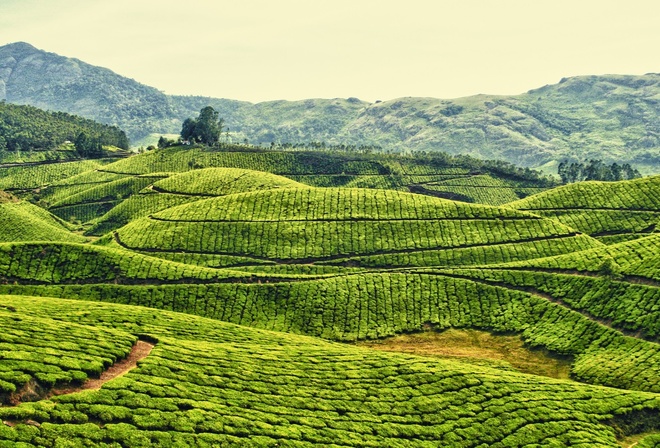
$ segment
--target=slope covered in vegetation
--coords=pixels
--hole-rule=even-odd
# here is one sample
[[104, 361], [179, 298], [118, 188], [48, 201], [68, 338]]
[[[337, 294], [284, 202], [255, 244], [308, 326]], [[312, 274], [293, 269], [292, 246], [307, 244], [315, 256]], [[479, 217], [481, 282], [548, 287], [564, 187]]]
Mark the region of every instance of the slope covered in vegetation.
[[12, 196], [5, 196], [5, 199], [0, 198], [0, 242], [25, 241], [84, 241], [84, 238], [69, 231], [62, 222], [46, 211], [41, 208], [27, 202], [9, 199]]
[[102, 166], [103, 160], [95, 159], [97, 160], [85, 160], [57, 163], [40, 164], [4, 167], [0, 167], [0, 188], [5, 190], [23, 192], [27, 190], [38, 190], [54, 183], [85, 172], [96, 169]]
[[638, 237], [653, 232], [660, 218], [660, 176], [653, 176], [629, 181], [611, 182], [582, 182], [571, 184], [519, 200], [507, 205], [513, 208], [530, 212], [547, 217], [551, 217], [577, 230], [602, 239], [606, 242], [617, 242]]
[[304, 185], [284, 177], [251, 170], [228, 168], [209, 168], [191, 171], [172, 176], [157, 182], [153, 185], [153, 189], [159, 192], [185, 195], [216, 196], [223, 196], [231, 194], [279, 188], [304, 188]]
[[[101, 236], [89, 245], [45, 210], [6, 194], [4, 206], [26, 207], [77, 240], [40, 241], [29, 235], [0, 243], [0, 399], [0, 444], [115, 446], [163, 445], [346, 446], [603, 446], [652, 445], [660, 426], [660, 290], [658, 233], [633, 233], [638, 239], [606, 245], [549, 212], [564, 211], [619, 210], [618, 222], [631, 221], [639, 210], [657, 213], [657, 177], [611, 184], [588, 183], [565, 186], [498, 207], [410, 193], [414, 186], [503, 203], [506, 189], [520, 197], [538, 180], [523, 171], [501, 175], [493, 164], [474, 170], [448, 157], [413, 159], [399, 156], [293, 151], [248, 151], [245, 147], [222, 151], [169, 148], [86, 169], [60, 163], [75, 175], [58, 180], [54, 172], [43, 173], [49, 184], [35, 193], [28, 174], [13, 170], [7, 186], [64, 216], [77, 210], [87, 213], [89, 232]], [[522, 347], [563, 362], [563, 380], [522, 373], [514, 363], [439, 358], [382, 352], [355, 346], [356, 341], [377, 340], [407, 333], [469, 330], [516, 339]], [[82, 390], [87, 383], [129, 354], [138, 338], [156, 345], [129, 373], [104, 383], [99, 390]]]
[[[554, 249], [560, 252], [568, 247], [588, 248], [598, 244], [553, 221], [539, 218], [512, 210], [466, 204], [412, 194], [381, 190], [357, 189], [309, 189], [282, 189], [232, 195], [200, 201], [171, 208], [137, 220], [118, 230], [115, 238], [125, 247], [139, 251], [238, 256], [252, 258], [257, 261], [306, 262], [334, 261], [353, 257], [382, 255], [381, 264], [386, 266], [393, 264], [389, 257], [457, 249], [479, 249], [496, 246], [507, 253], [507, 261], [540, 255], [534, 250], [527, 253], [524, 245], [515, 250], [515, 244], [542, 241], [550, 254]], [[372, 258], [371, 265], [380, 264]]]
[[124, 149], [128, 149], [129, 143], [125, 133], [117, 127], [101, 124], [92, 120], [60, 112], [49, 112], [30, 106], [9, 104], [4, 101], [0, 101], [0, 152], [7, 151], [13, 152], [20, 151], [55, 149], [66, 142], [74, 142], [80, 133], [84, 133], [90, 137], [98, 140], [100, 144], [118, 147]]
[[[277, 151], [235, 145], [221, 150], [210, 150], [197, 147], [177, 147], [154, 151], [109, 164], [57, 181], [42, 185], [37, 194], [24, 193], [64, 219], [89, 222], [89, 234], [99, 235], [124, 225], [132, 219], [145, 216], [171, 206], [194, 201], [210, 196], [277, 187], [300, 187], [304, 185], [326, 187], [391, 189], [494, 205], [554, 186], [553, 181], [537, 173], [497, 161], [481, 161], [467, 157], [450, 157], [445, 154], [423, 157], [411, 157], [377, 154], [357, 154], [343, 151], [327, 152], [317, 150]], [[460, 195], [452, 190], [453, 186], [445, 186], [441, 181], [453, 180], [468, 183], [477, 178], [485, 178], [492, 184], [487, 195]], [[6, 181], [8, 185], [16, 185], [21, 180], [14, 176]], [[58, 167], [53, 167], [49, 172], [56, 172]]]
[[75, 243], [51, 242], [47, 243], [29, 242], [17, 243], [0, 243], [0, 262], [1, 270], [0, 279], [4, 282], [35, 284], [94, 284], [101, 283], [124, 284], [199, 283], [213, 283], [229, 281], [241, 278], [246, 281], [281, 277], [276, 275], [262, 275], [240, 271], [216, 270], [203, 267], [175, 262], [114, 248]]
[[[412, 356], [375, 352], [304, 337], [256, 330], [183, 315], [134, 307], [2, 296], [0, 304], [13, 310], [8, 315], [46, 322], [66, 308], [65, 322], [54, 322], [52, 333], [77, 326], [99, 332], [113, 332], [128, 341], [136, 330], [159, 342], [149, 356], [134, 370], [97, 391], [67, 395], [14, 407], [0, 408], [0, 416], [12, 426], [0, 426], [0, 440], [55, 447], [65, 441], [93, 446], [112, 443], [127, 445], [182, 445], [323, 446], [480, 446], [503, 447], [549, 443], [578, 446], [617, 447], [616, 431], [638, 431], [645, 426], [633, 423], [636, 417], [656, 412], [660, 404], [655, 394], [623, 391], [540, 378]], [[18, 364], [9, 369], [18, 384], [26, 378]], [[37, 326], [29, 338], [36, 343], [44, 341], [44, 335]], [[74, 342], [85, 335], [75, 333], [67, 338]], [[72, 352], [72, 362], [84, 355]]]
[[[547, 269], [561, 268], [573, 271], [598, 272], [615, 276], [625, 275], [645, 277], [649, 279], [660, 280], [660, 272], [658, 268], [660, 264], [660, 254], [656, 249], [660, 241], [660, 234], [656, 232], [649, 235], [632, 240], [597, 248], [529, 261], [519, 265], [524, 266], [532, 266]], [[519, 264], [510, 262], [509, 266], [513, 267]]]

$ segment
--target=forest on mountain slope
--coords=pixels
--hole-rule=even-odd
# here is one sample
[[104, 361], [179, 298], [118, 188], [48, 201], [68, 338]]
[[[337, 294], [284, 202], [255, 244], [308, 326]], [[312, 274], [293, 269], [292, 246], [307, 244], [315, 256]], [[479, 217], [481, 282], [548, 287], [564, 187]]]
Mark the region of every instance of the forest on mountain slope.
[[82, 152], [93, 144], [100, 146], [113, 146], [123, 149], [128, 149], [129, 143], [126, 133], [115, 126], [105, 125], [88, 119], [62, 112], [47, 112], [32, 106], [24, 106], [9, 104], [4, 101], [0, 101], [0, 152], [14, 152], [38, 150], [52, 150], [62, 146], [66, 143], [76, 143], [78, 149]]

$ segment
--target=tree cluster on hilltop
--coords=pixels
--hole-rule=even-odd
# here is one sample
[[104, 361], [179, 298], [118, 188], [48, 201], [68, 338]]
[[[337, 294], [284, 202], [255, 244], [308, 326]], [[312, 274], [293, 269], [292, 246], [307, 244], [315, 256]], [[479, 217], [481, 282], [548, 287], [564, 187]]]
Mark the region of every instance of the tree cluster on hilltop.
[[83, 146], [75, 145], [79, 153], [91, 156], [95, 149], [107, 144], [124, 149], [128, 149], [129, 145], [128, 139], [123, 131], [115, 126], [104, 125], [91, 120], [60, 112], [48, 112], [34, 107], [9, 104], [3, 101], [0, 104], [0, 151], [17, 151], [54, 149], [66, 142], [80, 142]]
[[212, 146], [218, 143], [221, 134], [223, 130], [224, 120], [219, 118], [219, 114], [212, 106], [207, 106], [201, 109], [197, 119], [187, 118], [183, 123], [181, 133], [181, 139], [188, 142], [195, 143], [201, 143], [207, 145]]
[[613, 181], [628, 180], [641, 177], [640, 172], [627, 163], [621, 165], [614, 163], [607, 165], [600, 160], [596, 160], [592, 159], [584, 163], [571, 162], [570, 164], [566, 161], [562, 161], [558, 166], [558, 172], [563, 184], [584, 181], [595, 180], [598, 181]]

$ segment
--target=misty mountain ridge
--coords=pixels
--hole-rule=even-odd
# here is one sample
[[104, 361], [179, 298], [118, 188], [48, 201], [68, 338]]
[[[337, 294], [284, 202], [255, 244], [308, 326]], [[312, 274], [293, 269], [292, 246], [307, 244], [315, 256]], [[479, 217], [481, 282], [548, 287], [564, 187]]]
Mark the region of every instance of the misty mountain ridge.
[[157, 89], [119, 75], [108, 69], [90, 65], [82, 61], [39, 50], [25, 42], [0, 46], [0, 100], [72, 113], [122, 127], [133, 140], [155, 133], [178, 133], [183, 119], [197, 115], [202, 106], [212, 105], [224, 119], [233, 139], [252, 143], [325, 141], [330, 144], [370, 144], [397, 151], [445, 151], [452, 154], [466, 154], [477, 157], [503, 159], [520, 165], [534, 167], [553, 164], [562, 159], [581, 160], [598, 157], [606, 162], [632, 163], [645, 172], [660, 172], [660, 74], [583, 76], [562, 79], [558, 84], [549, 85], [515, 96], [479, 95], [449, 100], [410, 97], [372, 103], [353, 98], [343, 99], [311, 99], [299, 101], [271, 101], [259, 103], [194, 96], [167, 95]]

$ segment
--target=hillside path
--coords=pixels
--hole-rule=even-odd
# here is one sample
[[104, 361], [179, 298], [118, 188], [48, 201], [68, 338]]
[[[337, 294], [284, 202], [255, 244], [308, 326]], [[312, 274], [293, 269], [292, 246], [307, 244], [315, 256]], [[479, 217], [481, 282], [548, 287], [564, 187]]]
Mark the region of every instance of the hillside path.
[[96, 390], [100, 389], [102, 385], [109, 381], [122, 375], [137, 367], [137, 362], [149, 355], [155, 344], [145, 341], [139, 340], [133, 347], [130, 353], [126, 358], [115, 363], [101, 374], [99, 378], [92, 378], [88, 380], [80, 386], [76, 387], [57, 388], [52, 390], [50, 395], [61, 395], [73, 393], [85, 390]]

